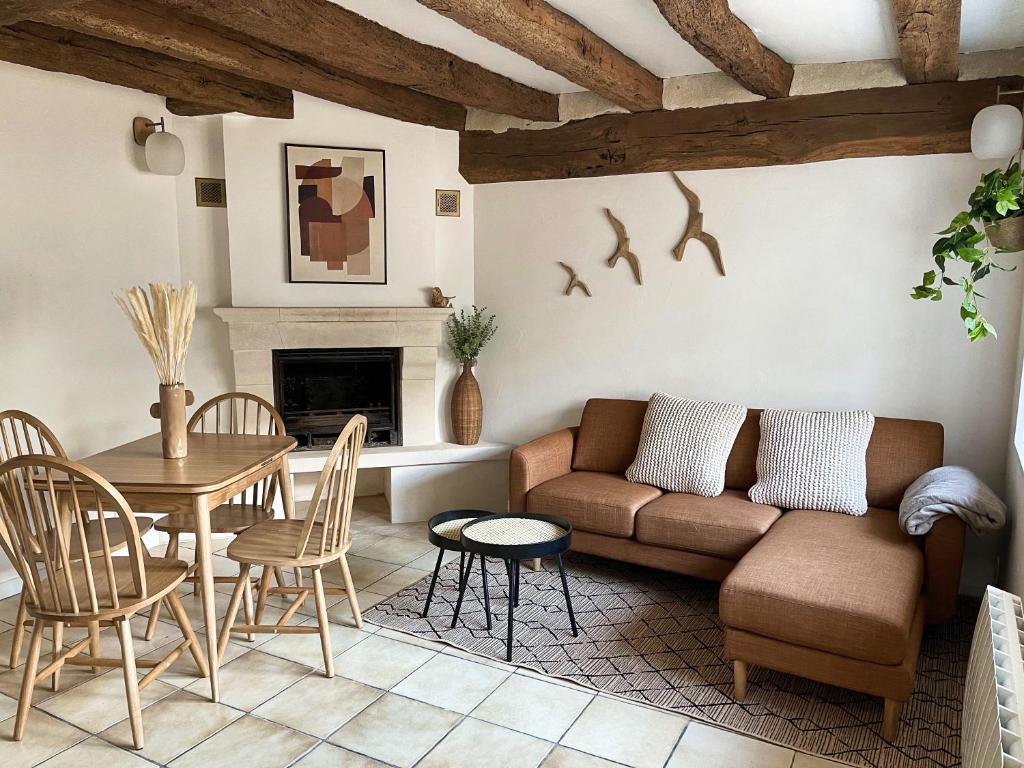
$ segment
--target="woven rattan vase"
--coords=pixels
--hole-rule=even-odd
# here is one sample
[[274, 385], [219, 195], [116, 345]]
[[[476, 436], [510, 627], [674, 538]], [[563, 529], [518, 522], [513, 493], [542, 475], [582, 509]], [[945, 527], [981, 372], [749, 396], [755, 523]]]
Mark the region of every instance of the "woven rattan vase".
[[1001, 220], [997, 228], [989, 224], [985, 228], [989, 239], [993, 246], [1005, 252], [1017, 252], [1024, 251], [1024, 215]]
[[462, 445], [472, 445], [479, 442], [482, 428], [483, 405], [479, 385], [472, 371], [474, 362], [464, 363], [462, 372], [455, 384], [452, 395], [451, 408], [451, 416], [455, 442]]

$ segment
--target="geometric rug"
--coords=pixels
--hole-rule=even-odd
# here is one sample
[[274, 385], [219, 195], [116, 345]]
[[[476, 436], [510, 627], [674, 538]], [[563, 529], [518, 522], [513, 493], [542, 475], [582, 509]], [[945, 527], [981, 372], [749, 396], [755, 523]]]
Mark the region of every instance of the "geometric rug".
[[[951, 767], [960, 765], [960, 715], [968, 655], [978, 603], [964, 600], [953, 622], [925, 629], [913, 698], [904, 706], [897, 742], [882, 739], [882, 699], [752, 666], [744, 702], [732, 700], [732, 664], [723, 657], [724, 629], [718, 617], [718, 583], [570, 552], [564, 560], [580, 637], [573, 638], [556, 565], [551, 559], [543, 561], [544, 571], [521, 570], [520, 606], [514, 611], [513, 663], [805, 752], [848, 764], [873, 768]], [[494, 629], [487, 632], [479, 567], [475, 565], [456, 629], [449, 628], [458, 592], [458, 560], [441, 568], [428, 619], [420, 617], [430, 583], [429, 576], [367, 610], [363, 616], [370, 622], [504, 661], [507, 626], [507, 580], [501, 560], [488, 561], [488, 581]]]

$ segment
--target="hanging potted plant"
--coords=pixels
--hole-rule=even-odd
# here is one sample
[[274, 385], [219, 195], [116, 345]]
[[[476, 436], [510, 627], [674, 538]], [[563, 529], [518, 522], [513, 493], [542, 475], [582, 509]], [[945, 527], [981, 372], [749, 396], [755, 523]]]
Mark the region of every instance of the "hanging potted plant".
[[483, 405], [479, 386], [472, 369], [476, 365], [480, 351], [493, 337], [497, 330], [494, 314], [485, 318], [486, 307], [480, 309], [474, 305], [469, 315], [463, 308], [458, 315], [451, 315], [447, 322], [449, 348], [456, 359], [462, 363], [464, 369], [454, 385], [451, 403], [451, 416], [455, 442], [462, 445], [471, 445], [479, 442], [482, 429], [482, 417]]
[[[957, 214], [933, 246], [932, 253], [937, 269], [926, 272], [921, 283], [913, 288], [912, 298], [938, 301], [943, 298], [943, 286], [959, 286], [963, 292], [960, 313], [970, 341], [996, 335], [996, 329], [984, 317], [978, 307], [978, 299], [985, 297], [976, 290], [977, 283], [990, 274], [991, 270], [1012, 271], [1017, 267], [1004, 267], [993, 259], [992, 253], [1011, 253], [1024, 250], [1024, 192], [1020, 163], [1011, 163], [1008, 168], [995, 170], [983, 175], [978, 186], [968, 199], [970, 209]], [[967, 265], [967, 274], [954, 279], [946, 274], [950, 261], [959, 261]]]

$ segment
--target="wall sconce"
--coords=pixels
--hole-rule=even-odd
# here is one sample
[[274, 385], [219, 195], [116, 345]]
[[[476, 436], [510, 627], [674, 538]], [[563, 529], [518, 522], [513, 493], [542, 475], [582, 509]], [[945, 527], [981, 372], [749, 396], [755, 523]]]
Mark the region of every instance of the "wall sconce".
[[1000, 86], [997, 90], [996, 104], [979, 110], [972, 123], [971, 134], [971, 151], [977, 159], [1007, 159], [1018, 153], [1021, 149], [1024, 138], [1024, 117], [1021, 110], [1009, 104], [999, 104], [1000, 99], [1004, 96], [1024, 94], [1024, 89], [1007, 89]]
[[155, 174], [175, 176], [181, 174], [185, 165], [185, 158], [183, 144], [177, 136], [166, 131], [164, 119], [154, 122], [145, 117], [135, 117], [132, 126], [135, 143], [145, 148], [146, 163], [150, 171]]

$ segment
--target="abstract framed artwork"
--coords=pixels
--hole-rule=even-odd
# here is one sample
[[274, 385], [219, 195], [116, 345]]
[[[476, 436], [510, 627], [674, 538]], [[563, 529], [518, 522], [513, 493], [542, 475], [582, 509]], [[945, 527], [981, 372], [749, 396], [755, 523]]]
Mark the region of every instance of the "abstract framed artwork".
[[288, 221], [289, 257], [289, 281], [295, 283], [344, 283], [387, 284], [385, 185], [385, 152], [381, 150], [285, 144]]

